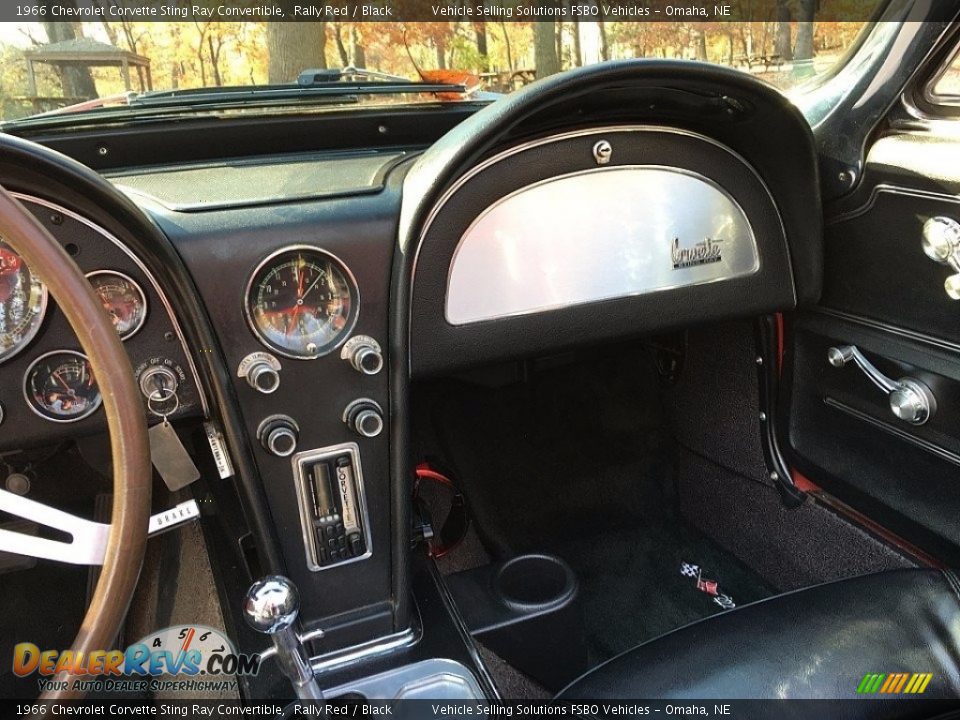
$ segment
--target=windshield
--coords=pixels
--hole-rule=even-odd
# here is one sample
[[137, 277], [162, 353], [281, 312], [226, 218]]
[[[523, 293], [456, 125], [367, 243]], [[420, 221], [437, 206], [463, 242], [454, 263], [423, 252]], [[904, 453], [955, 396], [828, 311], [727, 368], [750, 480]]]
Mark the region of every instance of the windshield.
[[[233, 98], [233, 109], [258, 101], [261, 110], [281, 97], [252, 91], [281, 88], [324, 89], [324, 105], [430, 102], [493, 98], [489, 93], [508, 93], [546, 75], [582, 65], [623, 58], [679, 58], [725, 65], [755, 76], [787, 91], [833, 72], [866, 24], [861, 21], [831, 20], [829, 15], [815, 22], [797, 21], [805, 0], [784, 0], [780, 19], [732, 22], [519, 22], [398, 22], [122, 21], [74, 22], [0, 22], [0, 119], [13, 120], [48, 113], [79, 115], [174, 100], [182, 112], [201, 97], [208, 107], [216, 98]], [[94, 4], [136, 5], [125, 0], [94, 0]], [[409, 81], [432, 84], [428, 87], [403, 85]], [[452, 84], [447, 93], [436, 86]]]

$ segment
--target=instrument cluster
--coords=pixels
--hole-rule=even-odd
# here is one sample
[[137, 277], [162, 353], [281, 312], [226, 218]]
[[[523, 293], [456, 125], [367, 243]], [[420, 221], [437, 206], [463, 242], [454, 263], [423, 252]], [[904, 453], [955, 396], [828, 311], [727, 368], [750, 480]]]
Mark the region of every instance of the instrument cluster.
[[[99, 387], [89, 362], [65, 318], [44, 283], [11, 246], [0, 238], [0, 387], [0, 422], [5, 423], [2, 446], [19, 446], [76, 433], [63, 427], [86, 420], [91, 431], [105, 423]], [[24, 195], [20, 198], [77, 261], [128, 351], [143, 395], [145, 412], [155, 421], [168, 415], [203, 412], [203, 402], [192, 361], [184, 346], [179, 328], [153, 277], [119, 240], [81, 216], [40, 199]]]
[[[24, 396], [29, 407], [41, 417], [54, 422], [72, 422], [89, 416], [99, 408], [102, 400], [88, 360], [83, 353], [72, 350], [46, 352], [32, 362], [24, 378]], [[49, 300], [47, 287], [8, 244], [0, 242], [0, 362], [15, 356], [28, 346], [42, 326]], [[125, 274], [110, 270], [97, 270], [86, 275], [122, 341], [132, 337], [145, 323], [147, 312], [146, 295], [141, 287]]]

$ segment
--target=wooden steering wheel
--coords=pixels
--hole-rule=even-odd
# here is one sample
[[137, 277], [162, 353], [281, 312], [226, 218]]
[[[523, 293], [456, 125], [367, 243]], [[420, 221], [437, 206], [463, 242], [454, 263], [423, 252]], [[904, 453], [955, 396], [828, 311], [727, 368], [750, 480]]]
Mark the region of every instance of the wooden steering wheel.
[[[152, 472], [146, 418], [130, 362], [112, 322], [81, 270], [56, 240], [21, 203], [0, 186], [0, 235], [44, 282], [71, 326], [88, 358], [101, 393], [109, 430], [113, 465], [113, 500], [111, 521], [103, 544], [88, 563], [97, 565], [102, 557], [102, 568], [88, 609], [72, 647], [72, 652], [88, 657], [94, 650], [107, 650], [114, 643], [124, 620], [136, 586], [144, 557], [149, 521]], [[53, 702], [80, 698], [86, 693], [74, 689], [69, 677], [61, 674], [56, 680], [66, 681], [65, 689], [46, 691], [39, 699]], [[32, 501], [20, 499], [28, 514], [65, 515]], [[87, 526], [95, 524], [75, 519]]]

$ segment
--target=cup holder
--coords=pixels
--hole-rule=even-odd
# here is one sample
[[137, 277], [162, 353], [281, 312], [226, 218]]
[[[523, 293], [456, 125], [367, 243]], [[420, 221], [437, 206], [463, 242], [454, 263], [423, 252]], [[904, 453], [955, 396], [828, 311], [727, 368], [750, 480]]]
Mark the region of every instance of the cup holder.
[[589, 658], [583, 630], [584, 625], [577, 578], [572, 569], [560, 558], [544, 554], [529, 554], [463, 571], [446, 577], [446, 584], [464, 622], [473, 636], [506, 661], [553, 692], [558, 691], [587, 670]]
[[563, 604], [576, 593], [577, 585], [576, 577], [571, 568], [561, 559], [553, 556], [536, 554], [515, 557], [503, 564], [493, 578], [494, 590], [496, 594], [506, 606], [514, 610], [524, 612], [544, 611]]

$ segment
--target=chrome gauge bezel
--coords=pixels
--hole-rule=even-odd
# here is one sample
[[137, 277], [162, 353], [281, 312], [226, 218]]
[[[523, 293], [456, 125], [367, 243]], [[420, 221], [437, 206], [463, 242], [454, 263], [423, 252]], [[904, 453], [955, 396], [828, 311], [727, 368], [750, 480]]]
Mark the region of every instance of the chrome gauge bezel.
[[32, 412], [46, 421], [63, 424], [73, 423], [87, 418], [94, 414], [102, 405], [103, 399], [98, 387], [98, 400], [82, 414], [67, 418], [55, 418], [45, 413], [37, 407], [30, 393], [29, 384], [30, 378], [38, 364], [45, 359], [54, 355], [71, 355], [81, 358], [89, 364], [89, 358], [81, 352], [68, 349], [58, 349], [42, 354], [33, 360], [24, 373], [22, 381], [22, 392], [27, 405]]
[[[21, 339], [6, 352], [0, 351], [0, 364], [12, 359], [26, 349], [39, 332], [46, 316], [49, 300], [49, 292], [46, 284], [39, 277], [34, 275], [33, 270], [27, 267], [32, 276], [36, 277], [40, 285], [41, 293], [41, 300], [39, 309], [35, 318], [28, 332], [21, 337]], [[0, 237], [0, 243], [6, 244], [9, 249], [23, 259], [13, 248]]]
[[[129, 283], [133, 288], [139, 297], [143, 310], [142, 314], [139, 321], [134, 328], [125, 333], [118, 333], [121, 341], [125, 342], [134, 336], [142, 329], [146, 322], [149, 312], [149, 306], [146, 294], [140, 284], [136, 282], [133, 278], [119, 271], [108, 269], [102, 269], [86, 273], [85, 277], [90, 281], [95, 277], [100, 276], [111, 276]], [[94, 287], [95, 294], [98, 291]]]
[[[297, 244], [283, 247], [271, 253], [261, 260], [250, 274], [247, 281], [243, 297], [243, 309], [248, 326], [258, 341], [271, 351], [290, 359], [299, 360], [313, 360], [330, 354], [342, 346], [351, 335], [359, 318], [361, 297], [356, 279], [350, 268], [343, 260], [333, 253], [317, 246], [305, 244]], [[297, 354], [275, 344], [263, 334], [255, 321], [251, 310], [254, 282], [264, 268], [273, 263], [280, 257], [286, 254], [295, 252], [312, 253], [324, 256], [337, 267], [346, 281], [351, 297], [351, 308], [346, 324], [337, 336], [335, 341], [313, 354]]]

